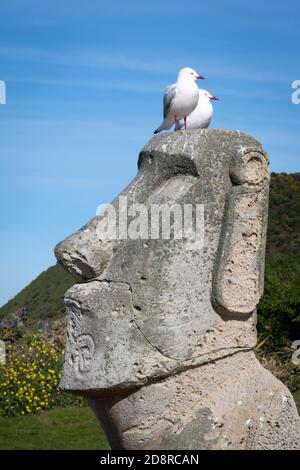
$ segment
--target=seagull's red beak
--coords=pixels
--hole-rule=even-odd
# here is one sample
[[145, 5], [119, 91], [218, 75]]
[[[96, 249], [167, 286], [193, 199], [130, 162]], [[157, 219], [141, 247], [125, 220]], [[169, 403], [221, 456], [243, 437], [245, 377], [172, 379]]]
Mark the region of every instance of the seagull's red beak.
[[198, 75], [200, 76], [196, 76], [196, 79], [205, 79], [205, 77], [203, 76]]
[[213, 96], [209, 98], [211, 99], [209, 100], [221, 100], [217, 97], [215, 96]]

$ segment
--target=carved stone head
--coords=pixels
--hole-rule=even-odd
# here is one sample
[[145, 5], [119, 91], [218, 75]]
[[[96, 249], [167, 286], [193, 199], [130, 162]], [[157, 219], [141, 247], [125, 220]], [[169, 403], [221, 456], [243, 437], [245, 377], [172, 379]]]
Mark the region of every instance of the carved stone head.
[[[227, 355], [239, 348], [251, 348], [255, 343], [255, 309], [263, 289], [263, 271], [266, 234], [268, 189], [269, 182], [268, 159], [259, 142], [237, 131], [213, 130], [193, 130], [184, 132], [161, 134], [153, 138], [140, 153], [137, 176], [112, 203], [114, 209], [116, 226], [115, 239], [107, 239], [99, 232], [108, 211], [99, 215], [56, 247], [55, 252], [58, 260], [82, 282], [68, 290], [65, 299], [68, 327], [68, 334], [62, 385], [64, 389], [92, 396], [107, 396], [113, 391], [127, 390]], [[171, 225], [170, 236], [162, 236], [163, 217], [168, 217]], [[184, 227], [185, 216], [188, 227]]]

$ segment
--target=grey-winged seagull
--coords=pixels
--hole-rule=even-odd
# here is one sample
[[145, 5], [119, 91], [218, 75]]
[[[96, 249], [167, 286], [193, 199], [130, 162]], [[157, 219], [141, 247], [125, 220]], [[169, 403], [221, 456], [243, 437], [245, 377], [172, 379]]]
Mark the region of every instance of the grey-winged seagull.
[[[220, 100], [215, 96], [211, 95], [207, 90], [199, 89], [199, 98], [198, 103], [195, 109], [187, 116], [186, 125], [188, 129], [195, 129], [197, 128], [204, 129], [209, 127], [212, 118], [213, 112], [213, 107], [210, 101], [213, 100]], [[184, 121], [180, 120], [179, 127], [181, 130], [184, 126]]]
[[198, 85], [195, 83], [197, 79], [204, 79], [204, 77], [200, 76], [196, 71], [189, 67], [185, 67], [179, 71], [177, 82], [167, 87], [165, 93], [163, 101], [164, 106], [163, 113], [164, 120], [158, 128], [153, 132], [156, 134], [163, 130], [168, 130], [175, 123], [175, 130], [178, 130], [178, 122], [180, 119], [184, 119], [184, 126], [186, 129], [186, 118], [197, 106], [199, 95]]

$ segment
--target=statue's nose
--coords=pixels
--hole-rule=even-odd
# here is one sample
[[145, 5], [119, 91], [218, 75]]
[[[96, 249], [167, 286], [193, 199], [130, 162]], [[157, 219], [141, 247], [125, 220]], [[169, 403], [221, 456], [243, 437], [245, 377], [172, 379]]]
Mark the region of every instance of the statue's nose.
[[110, 241], [101, 242], [98, 238], [96, 232], [93, 228], [84, 228], [75, 233], [61, 242], [56, 246], [54, 251], [57, 259], [63, 266], [64, 268], [78, 279], [83, 280], [92, 279], [98, 276], [102, 273], [110, 258], [112, 251], [112, 242]]

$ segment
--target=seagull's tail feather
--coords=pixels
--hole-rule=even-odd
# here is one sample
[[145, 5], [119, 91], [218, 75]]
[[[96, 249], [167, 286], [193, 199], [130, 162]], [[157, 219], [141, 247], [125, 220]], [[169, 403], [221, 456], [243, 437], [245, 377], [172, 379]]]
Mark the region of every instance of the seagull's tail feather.
[[154, 134], [156, 134], [162, 131], [163, 130], [169, 130], [172, 125], [173, 124], [168, 121], [164, 120], [160, 126], [154, 131]]
[[160, 132], [165, 129], [164, 124], [163, 122], [154, 132], [154, 134], [156, 134]]

